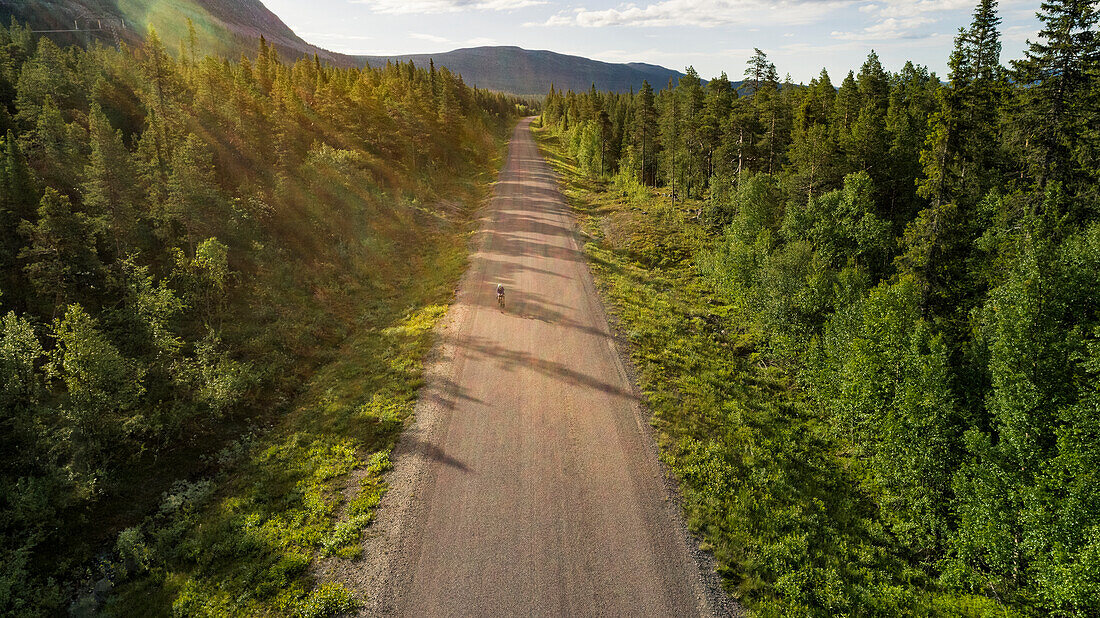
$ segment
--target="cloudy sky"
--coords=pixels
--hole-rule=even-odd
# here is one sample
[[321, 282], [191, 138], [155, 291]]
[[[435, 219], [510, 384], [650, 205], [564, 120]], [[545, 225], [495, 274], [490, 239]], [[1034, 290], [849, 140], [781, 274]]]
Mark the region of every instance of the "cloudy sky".
[[[682, 70], [690, 64], [706, 79], [725, 71], [733, 79], [739, 79], [754, 47], [760, 47], [776, 65], [780, 76], [788, 72], [795, 81], [806, 82], [826, 67], [837, 85], [850, 68], [856, 70], [873, 48], [890, 70], [897, 70], [910, 58], [946, 77], [946, 63], [957, 28], [967, 25], [977, 0], [662, 0], [553, 2], [544, 0], [262, 0], [306, 41], [339, 52], [378, 55], [439, 52], [480, 45], [515, 45], [529, 49], [545, 49], [612, 62], [648, 62]], [[1026, 41], [1038, 31], [1038, 0], [1001, 0], [1003, 62], [1020, 57]]]

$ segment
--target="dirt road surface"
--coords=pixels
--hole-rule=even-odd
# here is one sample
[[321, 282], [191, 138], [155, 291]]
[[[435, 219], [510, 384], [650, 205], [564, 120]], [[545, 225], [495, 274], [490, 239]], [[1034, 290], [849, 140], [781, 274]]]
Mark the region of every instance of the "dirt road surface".
[[[691, 616], [729, 613], [716, 590], [713, 573], [688, 538], [662, 475], [636, 394], [619, 357], [577, 239], [575, 221], [532, 138], [527, 119], [518, 125], [483, 225], [483, 235], [444, 328], [417, 411], [417, 422], [399, 444], [391, 485], [367, 545], [368, 567], [357, 586], [369, 595], [365, 614], [416, 616]], [[499, 282], [507, 289], [505, 308], [498, 308], [493, 290]]]

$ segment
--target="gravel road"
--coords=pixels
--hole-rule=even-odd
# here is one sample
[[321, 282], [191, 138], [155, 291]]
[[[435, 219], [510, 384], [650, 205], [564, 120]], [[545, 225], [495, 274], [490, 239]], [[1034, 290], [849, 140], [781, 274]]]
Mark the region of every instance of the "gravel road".
[[[718, 592], [713, 569], [688, 536], [658, 460], [637, 394], [619, 356], [578, 241], [575, 221], [531, 136], [529, 118], [519, 124], [482, 225], [481, 238], [428, 368], [415, 423], [396, 449], [391, 485], [365, 546], [365, 560], [332, 574], [366, 594], [365, 615], [451, 616], [681, 616], [741, 613]], [[498, 308], [493, 290], [499, 282], [507, 289], [505, 308]]]

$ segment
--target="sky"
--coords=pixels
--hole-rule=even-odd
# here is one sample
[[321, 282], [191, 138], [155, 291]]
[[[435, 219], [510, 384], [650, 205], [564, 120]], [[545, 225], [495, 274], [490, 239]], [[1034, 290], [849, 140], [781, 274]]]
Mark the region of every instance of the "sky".
[[[857, 71], [873, 48], [889, 71], [898, 71], [908, 59], [925, 66], [946, 80], [946, 64], [958, 29], [969, 25], [976, 0], [664, 0], [554, 2], [542, 0], [262, 0], [303, 39], [327, 49], [350, 54], [385, 55], [443, 52], [458, 48], [486, 45], [513, 45], [529, 49], [543, 49], [610, 62], [646, 62], [680, 70], [692, 65], [704, 79], [726, 72], [731, 79], [740, 79], [754, 47], [763, 50], [782, 76], [789, 74], [794, 82], [807, 83], [825, 67], [836, 85], [850, 69]], [[1035, 15], [1039, 0], [1001, 0], [1002, 63], [1021, 57], [1028, 38], [1034, 40], [1040, 24]]]

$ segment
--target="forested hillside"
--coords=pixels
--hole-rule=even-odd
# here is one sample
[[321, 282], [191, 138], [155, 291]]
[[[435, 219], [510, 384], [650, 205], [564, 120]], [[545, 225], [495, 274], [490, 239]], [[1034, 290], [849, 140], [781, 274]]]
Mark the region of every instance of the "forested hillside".
[[48, 31], [51, 39], [60, 44], [92, 45], [97, 41], [105, 45], [115, 45], [121, 42], [136, 47], [141, 47], [149, 27], [155, 28], [173, 51], [180, 42], [189, 45], [193, 43], [204, 52], [234, 59], [253, 54], [261, 36], [286, 60], [292, 61], [300, 56], [318, 54], [322, 60], [344, 67], [361, 66], [353, 57], [321, 49], [304, 41], [263, 4], [261, 0], [176, 0], [153, 2], [149, 0], [0, 0], [0, 23], [7, 25], [13, 18], [37, 31]]
[[1049, 0], [1041, 6], [1042, 29], [1023, 57], [1003, 66], [996, 1], [982, 0], [956, 39], [945, 82], [912, 62], [891, 74], [874, 54], [835, 85], [825, 70], [807, 86], [778, 82], [776, 69], [758, 49], [736, 91], [723, 75], [703, 86], [692, 69], [675, 88], [635, 94], [551, 92], [545, 103], [543, 141], [569, 182], [571, 197], [584, 216], [593, 267], [632, 347], [643, 390], [656, 417], [664, 458], [680, 477], [687, 517], [717, 558], [728, 588], [762, 615], [1031, 615], [1094, 616], [1100, 614], [1100, 225], [1100, 46], [1097, 3]]
[[[470, 214], [484, 194], [504, 136], [516, 114], [515, 101], [468, 88], [454, 73], [404, 65], [364, 70], [332, 68], [311, 57], [287, 65], [263, 42], [254, 57], [236, 62], [205, 56], [185, 39], [173, 56], [154, 32], [140, 48], [62, 48], [16, 24], [0, 35], [0, 615], [59, 614], [92, 582], [97, 594], [77, 602], [85, 610], [105, 600], [112, 585], [132, 581], [139, 610], [123, 596], [111, 606], [127, 616], [206, 611], [322, 612], [354, 602], [332, 585], [313, 589], [309, 561], [318, 555], [350, 555], [381, 491], [386, 454], [412, 405], [431, 322], [440, 315], [462, 266]], [[344, 473], [358, 467], [372, 472], [347, 507], [340, 489]]]

